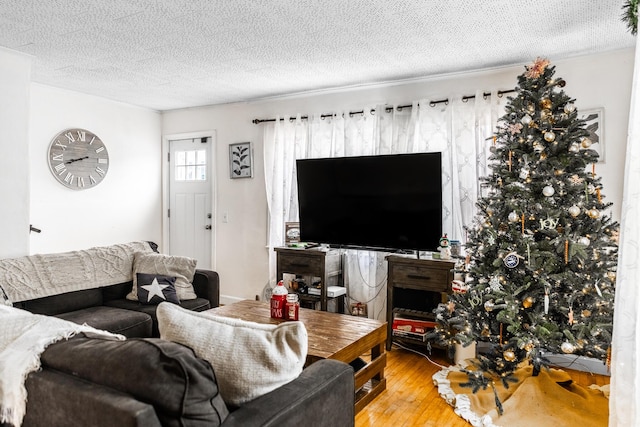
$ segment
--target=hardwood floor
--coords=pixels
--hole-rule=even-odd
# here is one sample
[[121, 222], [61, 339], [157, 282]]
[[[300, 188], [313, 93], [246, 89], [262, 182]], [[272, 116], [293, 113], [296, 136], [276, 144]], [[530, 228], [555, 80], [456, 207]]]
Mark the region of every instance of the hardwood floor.
[[[383, 426], [406, 427], [420, 426], [429, 427], [467, 427], [471, 425], [454, 413], [453, 408], [449, 405], [439, 396], [437, 388], [432, 381], [432, 375], [441, 369], [423, 356], [399, 348], [394, 345], [391, 351], [387, 352], [387, 365], [385, 372], [387, 383], [386, 391], [377, 397], [356, 415], [355, 422], [356, 427]], [[603, 385], [609, 383], [609, 377], [574, 371], [569, 372], [576, 383], [586, 386], [593, 384]], [[449, 365], [442, 350], [434, 350], [434, 354], [430, 357], [433, 361], [442, 365]]]

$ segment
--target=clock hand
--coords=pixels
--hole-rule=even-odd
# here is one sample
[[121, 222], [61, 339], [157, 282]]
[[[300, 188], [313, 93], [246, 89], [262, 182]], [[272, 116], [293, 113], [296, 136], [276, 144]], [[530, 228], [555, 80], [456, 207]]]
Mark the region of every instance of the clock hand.
[[90, 158], [88, 156], [84, 156], [84, 157], [73, 159], [66, 161], [65, 164], [68, 164], [82, 160]]

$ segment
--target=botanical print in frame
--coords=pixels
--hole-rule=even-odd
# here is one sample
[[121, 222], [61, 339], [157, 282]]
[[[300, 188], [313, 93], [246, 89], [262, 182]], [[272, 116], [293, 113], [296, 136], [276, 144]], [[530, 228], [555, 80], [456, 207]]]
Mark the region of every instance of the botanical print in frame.
[[604, 108], [594, 108], [592, 109], [580, 110], [579, 113], [580, 118], [586, 121], [586, 128], [590, 133], [589, 138], [592, 144], [588, 147], [599, 153], [599, 163], [605, 163], [605, 153], [603, 136], [604, 134]]
[[240, 178], [253, 178], [253, 163], [251, 142], [244, 142], [240, 143], [229, 144], [230, 177], [231, 179]]

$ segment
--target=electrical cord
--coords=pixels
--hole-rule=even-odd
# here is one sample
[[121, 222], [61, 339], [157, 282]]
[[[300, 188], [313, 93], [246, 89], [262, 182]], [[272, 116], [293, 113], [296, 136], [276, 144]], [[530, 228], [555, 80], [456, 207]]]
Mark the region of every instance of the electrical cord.
[[405, 346], [397, 342], [393, 341], [391, 345], [396, 346], [402, 349], [419, 355], [424, 357], [425, 358], [431, 363], [436, 366], [442, 369], [445, 369], [449, 367], [440, 364], [434, 361], [426, 354], [411, 348]]

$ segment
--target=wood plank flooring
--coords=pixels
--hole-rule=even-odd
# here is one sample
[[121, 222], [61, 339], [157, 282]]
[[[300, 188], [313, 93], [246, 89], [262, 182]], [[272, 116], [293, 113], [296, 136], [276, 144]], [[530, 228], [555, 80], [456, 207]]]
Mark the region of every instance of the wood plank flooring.
[[[406, 427], [422, 426], [427, 427], [470, 427], [468, 423], [454, 413], [453, 408], [446, 403], [438, 394], [437, 388], [432, 381], [432, 375], [441, 369], [423, 356], [399, 348], [394, 345], [391, 351], [387, 352], [387, 366], [385, 370], [387, 385], [386, 391], [377, 397], [356, 415], [355, 422], [356, 427], [378, 427], [383, 426]], [[579, 384], [585, 386], [592, 384], [604, 385], [609, 383], [609, 377], [574, 371], [569, 371], [574, 381]], [[431, 357], [433, 361], [442, 365], [449, 365], [443, 351], [435, 349]]]

